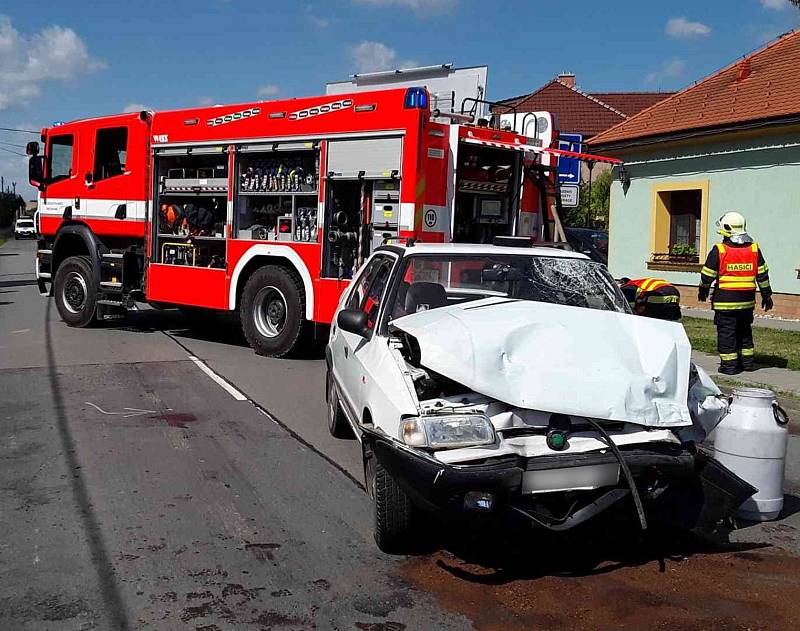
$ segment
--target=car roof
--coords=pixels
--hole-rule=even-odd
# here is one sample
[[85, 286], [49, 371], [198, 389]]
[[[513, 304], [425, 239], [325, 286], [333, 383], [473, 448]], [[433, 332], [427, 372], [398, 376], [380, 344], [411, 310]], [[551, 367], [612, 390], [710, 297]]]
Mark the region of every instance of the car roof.
[[417, 242], [410, 246], [403, 243], [381, 246], [379, 250], [388, 250], [398, 252], [404, 256], [423, 255], [513, 255], [522, 256], [572, 258], [588, 260], [588, 257], [582, 254], [553, 247], [514, 247], [483, 244], [451, 243], [423, 243]]

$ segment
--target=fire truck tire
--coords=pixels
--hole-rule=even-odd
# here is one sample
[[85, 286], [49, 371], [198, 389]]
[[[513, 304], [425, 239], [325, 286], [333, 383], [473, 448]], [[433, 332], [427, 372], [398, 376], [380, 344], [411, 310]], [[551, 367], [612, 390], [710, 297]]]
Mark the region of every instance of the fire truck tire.
[[62, 320], [70, 326], [77, 327], [86, 327], [95, 324], [97, 320], [97, 289], [90, 259], [85, 256], [72, 256], [64, 260], [59, 267], [54, 282], [54, 295], [57, 309]]
[[272, 357], [283, 357], [297, 351], [300, 344], [304, 327], [304, 291], [301, 278], [282, 266], [269, 265], [256, 270], [247, 280], [242, 295], [240, 313], [242, 328], [247, 341], [257, 354]]

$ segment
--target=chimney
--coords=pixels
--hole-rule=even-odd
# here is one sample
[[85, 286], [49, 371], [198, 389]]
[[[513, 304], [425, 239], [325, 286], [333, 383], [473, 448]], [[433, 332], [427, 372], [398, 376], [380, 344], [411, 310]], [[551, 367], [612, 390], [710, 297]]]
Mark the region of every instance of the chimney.
[[571, 88], [575, 88], [576, 84], [576, 76], [574, 73], [564, 72], [558, 75], [558, 80], [562, 83], [566, 85]]

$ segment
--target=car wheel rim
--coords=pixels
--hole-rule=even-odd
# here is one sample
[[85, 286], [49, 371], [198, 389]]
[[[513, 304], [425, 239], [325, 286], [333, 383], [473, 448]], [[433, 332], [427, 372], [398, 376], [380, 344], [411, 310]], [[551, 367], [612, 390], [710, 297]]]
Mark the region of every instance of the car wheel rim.
[[269, 286], [260, 289], [256, 295], [253, 305], [253, 318], [258, 332], [265, 337], [274, 338], [281, 334], [286, 325], [287, 311], [286, 299], [281, 291], [273, 286]]
[[66, 309], [73, 314], [78, 314], [83, 310], [86, 304], [87, 296], [87, 286], [84, 277], [76, 272], [70, 272], [65, 280], [62, 291], [62, 301]]

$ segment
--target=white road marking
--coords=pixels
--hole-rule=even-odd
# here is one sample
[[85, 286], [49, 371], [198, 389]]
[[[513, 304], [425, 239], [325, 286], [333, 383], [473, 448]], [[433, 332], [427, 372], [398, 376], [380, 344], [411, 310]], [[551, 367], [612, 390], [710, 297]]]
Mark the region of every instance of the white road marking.
[[21, 330], [16, 330], [10, 332], [13, 334], [17, 334], [30, 332], [31, 329], [19, 329]]
[[222, 377], [216, 373], [206, 364], [196, 356], [190, 355], [189, 359], [195, 363], [198, 367], [237, 401], [246, 401], [247, 397], [238, 390]]

